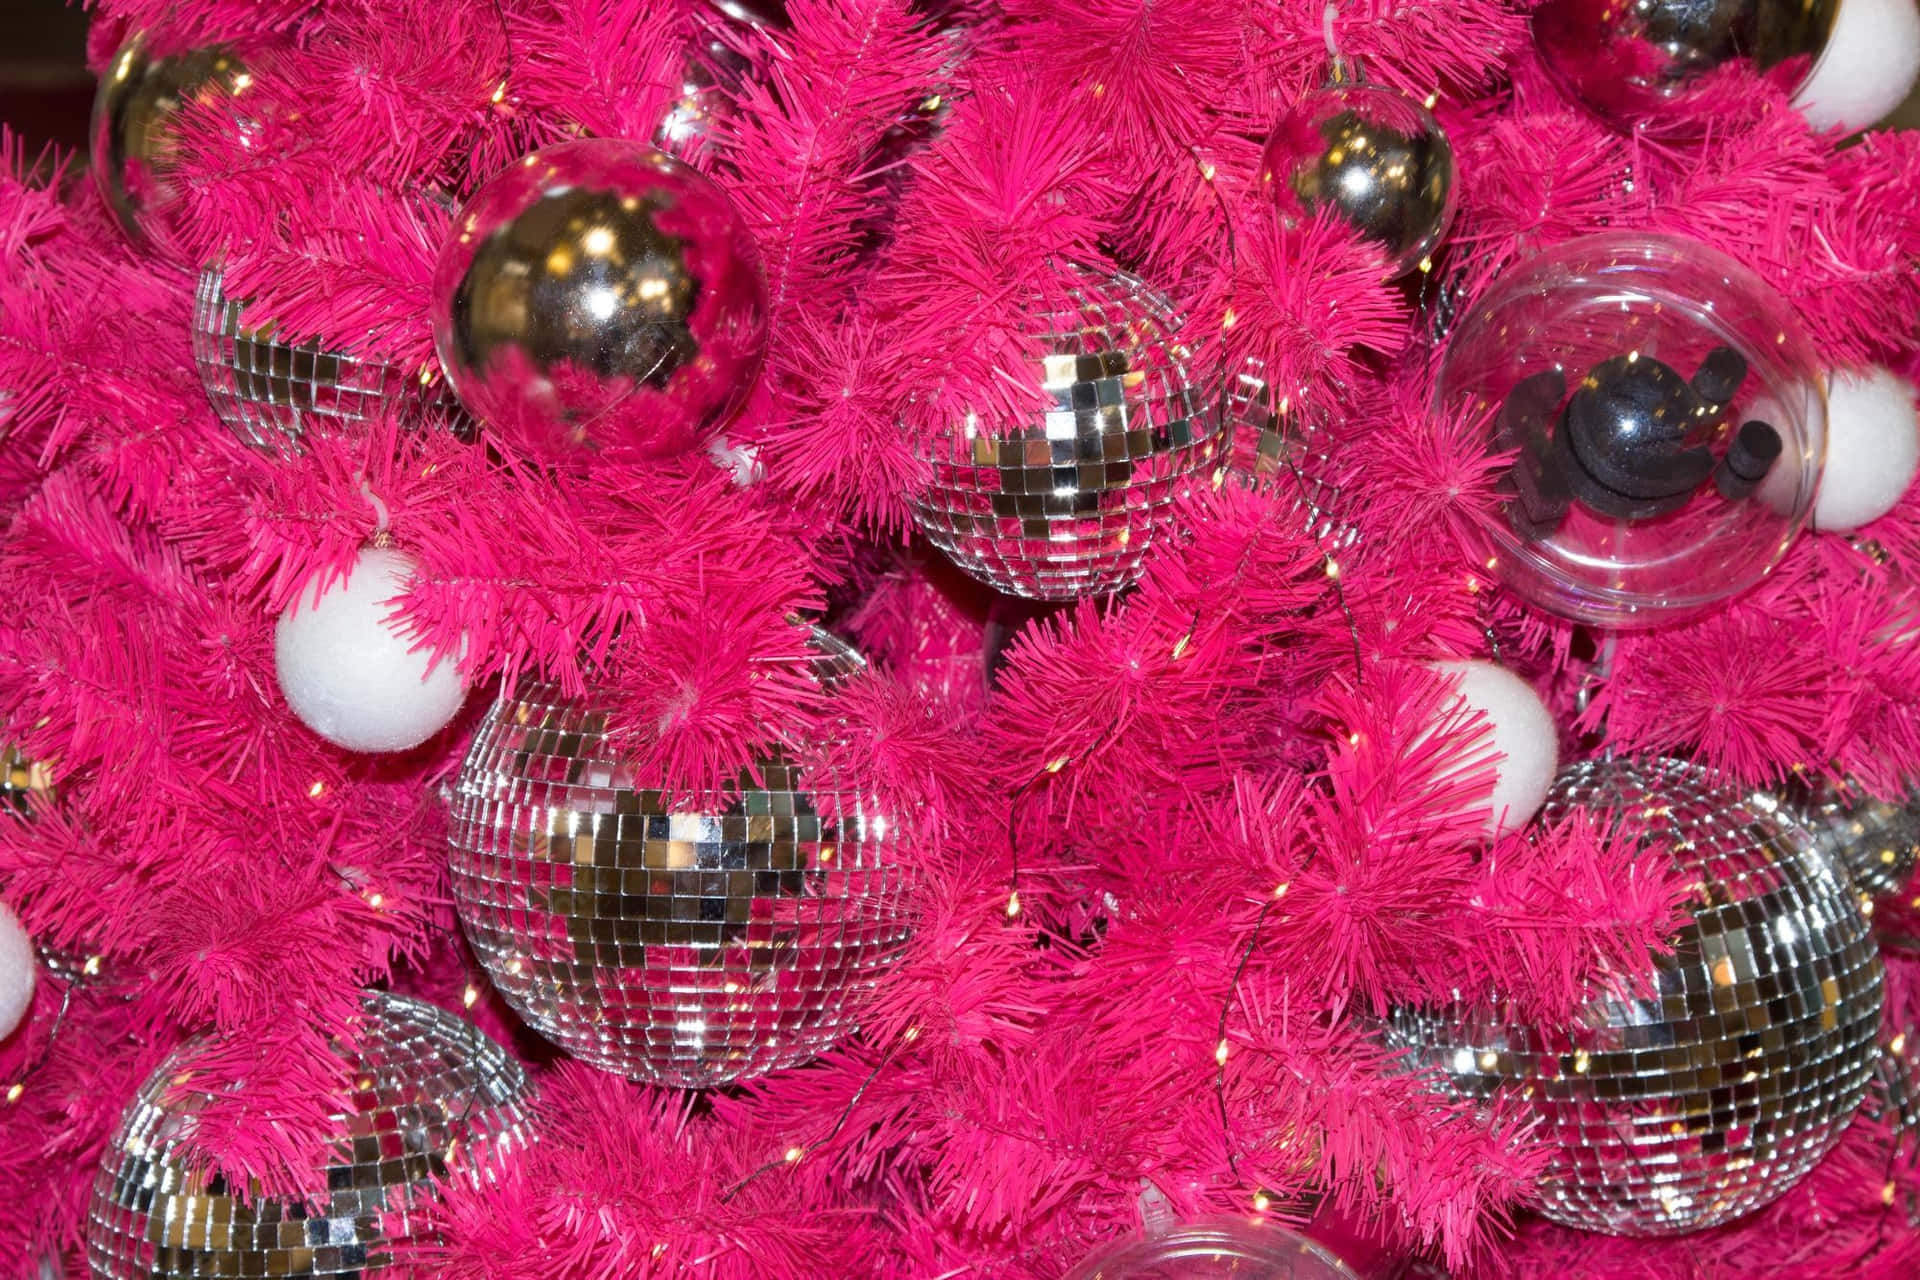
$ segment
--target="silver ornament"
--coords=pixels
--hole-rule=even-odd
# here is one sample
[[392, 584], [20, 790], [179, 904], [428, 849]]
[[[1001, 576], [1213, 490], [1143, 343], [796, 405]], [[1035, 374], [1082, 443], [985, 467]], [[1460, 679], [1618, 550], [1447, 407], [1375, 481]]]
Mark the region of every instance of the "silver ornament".
[[176, 193], [171, 183], [176, 141], [170, 126], [184, 103], [198, 99], [231, 98], [251, 83], [245, 67], [232, 50], [217, 45], [160, 57], [151, 57], [145, 37], [137, 33], [123, 45], [98, 83], [90, 128], [90, 167], [97, 189], [122, 230], [137, 245], [167, 239], [166, 221]]
[[246, 327], [241, 320], [244, 302], [226, 296], [218, 268], [201, 272], [192, 322], [192, 346], [196, 367], [215, 414], [244, 442], [270, 452], [295, 452], [307, 430], [340, 429], [403, 408], [445, 410], [451, 407], [441, 381], [409, 377], [396, 365], [374, 357], [359, 357], [312, 341], [286, 342], [272, 323]]
[[437, 353], [458, 398], [493, 434], [539, 455], [614, 452], [656, 457], [685, 452], [705, 442], [751, 391], [759, 371], [767, 336], [764, 291], [752, 237], [720, 188], [696, 171], [644, 145], [612, 139], [592, 139], [544, 147], [489, 181], [461, 210], [435, 267], [432, 322]]
[[1446, 135], [1427, 108], [1396, 90], [1366, 84], [1342, 84], [1311, 92], [1275, 123], [1263, 156], [1261, 180], [1283, 219], [1299, 221], [1326, 207], [1386, 254], [1389, 275], [1400, 275], [1422, 263], [1450, 227], [1456, 202], [1454, 157]]
[[1742, 66], [1763, 74], [1790, 93], [1806, 83], [1832, 35], [1841, 0], [1546, 0], [1533, 10], [1533, 34], [1543, 62], [1563, 87], [1604, 117], [1622, 124], [1658, 121], [1696, 94], [1716, 71]]
[[[803, 1062], [852, 1032], [860, 1001], [907, 940], [906, 875], [895, 854], [898, 831], [866, 796], [835, 786], [835, 817], [819, 811], [826, 789], [804, 783], [796, 766], [779, 756], [759, 763], [759, 782], [742, 775], [725, 806], [695, 811], [647, 785], [607, 736], [606, 716], [591, 703], [564, 699], [550, 686], [534, 685], [499, 700], [473, 741], [452, 802], [451, 869], [456, 909], [466, 933], [498, 991], [539, 1032], [588, 1063], [651, 1083], [687, 1088], [717, 1085]], [[840, 642], [819, 632], [815, 644], [830, 646], [814, 667], [827, 683], [861, 661]]]
[[1862, 893], [1871, 899], [1896, 893], [1906, 885], [1920, 856], [1920, 816], [1910, 803], [1879, 800], [1866, 795], [1857, 786], [1795, 780], [1781, 792], [1781, 800], [1792, 808], [1827, 853], [1845, 867]]
[[1884, 977], [1879, 954], [1844, 873], [1779, 805], [1745, 796], [1681, 761], [1598, 760], [1571, 764], [1557, 779], [1539, 820], [1559, 822], [1578, 809], [1609, 815], [1640, 835], [1651, 856], [1671, 857], [1695, 880], [1690, 922], [1675, 937], [1672, 956], [1650, 959], [1642, 988], [1625, 975], [1569, 1026], [1532, 1026], [1510, 1006], [1398, 1012], [1389, 1035], [1449, 1093], [1478, 1099], [1503, 1087], [1531, 1110], [1551, 1157], [1536, 1190], [1541, 1214], [1573, 1227], [1638, 1237], [1711, 1228], [1758, 1208], [1791, 1188], [1838, 1140], [1865, 1094], [1877, 1060]]
[[1190, 483], [1204, 483], [1215, 450], [1216, 410], [1198, 381], [1191, 355], [1176, 340], [1177, 321], [1165, 301], [1133, 276], [1080, 271], [1072, 311], [1043, 317], [1039, 324], [1043, 386], [1052, 403], [1034, 420], [992, 435], [969, 418], [922, 442], [931, 481], [909, 499], [915, 523], [927, 538], [967, 574], [1006, 594], [1044, 600], [1068, 600], [1114, 593], [1136, 581], [1149, 548], [1171, 528], [1174, 501]]
[[1309, 535], [1333, 547], [1352, 545], [1359, 532], [1339, 511], [1340, 491], [1326, 447], [1323, 418], [1283, 396], [1276, 401], [1263, 376], [1264, 368], [1257, 358], [1248, 358], [1240, 373], [1229, 381], [1225, 401], [1230, 434], [1223, 479], [1260, 489], [1271, 489], [1295, 506]]
[[1122, 1243], [1097, 1253], [1068, 1274], [1067, 1280], [1266, 1280], [1354, 1280], [1354, 1274], [1341, 1260], [1319, 1244], [1275, 1224], [1241, 1218], [1209, 1218], [1177, 1225], [1164, 1233]]
[[367, 1277], [391, 1270], [394, 1245], [419, 1233], [419, 1207], [443, 1176], [485, 1178], [529, 1141], [527, 1079], [518, 1064], [473, 1026], [417, 999], [371, 992], [352, 1048], [341, 1047], [341, 1071], [352, 1092], [348, 1109], [336, 1116], [325, 1181], [302, 1200], [271, 1197], [231, 1186], [222, 1175], [191, 1171], [183, 1152], [199, 1111], [214, 1097], [193, 1087], [195, 1057], [212, 1046], [205, 1041], [189, 1045], [164, 1062], [132, 1102], [102, 1158], [85, 1229], [88, 1264], [94, 1280], [211, 1280], [215, 1277]]

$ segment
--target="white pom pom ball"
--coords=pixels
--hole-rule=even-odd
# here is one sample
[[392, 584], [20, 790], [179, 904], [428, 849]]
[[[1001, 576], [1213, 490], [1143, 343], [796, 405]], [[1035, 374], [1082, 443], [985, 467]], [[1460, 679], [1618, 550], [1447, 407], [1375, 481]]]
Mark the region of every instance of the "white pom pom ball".
[[1434, 670], [1459, 679], [1457, 695], [1445, 705], [1449, 713], [1464, 709], [1484, 716], [1490, 728], [1490, 746], [1499, 754], [1485, 831], [1490, 837], [1514, 830], [1529, 821], [1544, 802], [1557, 770], [1557, 733], [1553, 718], [1542, 700], [1527, 683], [1508, 670], [1487, 660], [1435, 663]]
[[1842, 0], [1824, 55], [1796, 96], [1793, 104], [1814, 128], [1823, 131], [1840, 125], [1850, 133], [1871, 126], [1889, 114], [1910, 92], [1920, 71], [1920, 11], [1913, 0]]
[[1813, 527], [1828, 532], [1850, 532], [1886, 514], [1904, 495], [1920, 463], [1920, 418], [1916, 414], [1914, 386], [1886, 369], [1874, 368], [1855, 372], [1837, 372], [1830, 378], [1826, 462], [1813, 510]]
[[451, 656], [435, 661], [431, 649], [417, 648], [391, 615], [412, 574], [413, 560], [394, 549], [366, 548], [346, 581], [335, 581], [317, 596], [310, 586], [280, 618], [276, 632], [276, 669], [280, 688], [297, 717], [320, 737], [357, 752], [393, 752], [415, 747], [448, 724], [460, 708], [467, 690]]
[[31, 1005], [37, 973], [37, 956], [31, 939], [11, 909], [0, 902], [0, 1040], [10, 1035], [21, 1023]]

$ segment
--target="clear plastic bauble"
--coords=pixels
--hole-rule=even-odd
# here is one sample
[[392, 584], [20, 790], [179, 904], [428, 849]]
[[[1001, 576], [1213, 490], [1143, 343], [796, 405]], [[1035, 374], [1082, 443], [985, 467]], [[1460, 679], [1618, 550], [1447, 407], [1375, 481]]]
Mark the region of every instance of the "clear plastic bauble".
[[1601, 814], [1636, 835], [1651, 857], [1671, 857], [1694, 883], [1690, 915], [1667, 956], [1650, 958], [1644, 975], [1624, 975], [1566, 1026], [1533, 1025], [1509, 1005], [1399, 1011], [1389, 1035], [1450, 1094], [1479, 1099], [1502, 1089], [1536, 1118], [1532, 1134], [1551, 1154], [1537, 1186], [1537, 1208], [1550, 1219], [1577, 1228], [1637, 1237], [1685, 1233], [1729, 1222], [1783, 1195], [1835, 1145], [1860, 1104], [1876, 1068], [1884, 988], [1883, 964], [1846, 874], [1781, 804], [1722, 785], [1689, 763], [1593, 759], [1563, 768], [1540, 819], [1560, 823], [1578, 809]]
[[1242, 1218], [1219, 1217], [1188, 1222], [1161, 1234], [1133, 1240], [1102, 1250], [1069, 1273], [1066, 1280], [1267, 1280], [1354, 1280], [1354, 1274], [1343, 1262], [1320, 1245], [1273, 1223]]
[[1108, 595], [1134, 583], [1153, 544], [1171, 530], [1175, 500], [1188, 484], [1207, 481], [1216, 443], [1215, 409], [1197, 376], [1192, 356], [1176, 341], [1177, 320], [1164, 300], [1135, 277], [1080, 271], [1071, 309], [1042, 317], [1038, 325], [1043, 385], [1050, 402], [1035, 419], [992, 434], [970, 417], [924, 439], [921, 450], [931, 472], [929, 482], [909, 498], [915, 523], [931, 542], [968, 575], [1008, 595], [1054, 601]]
[[1618, 125], [1658, 122], [1728, 89], [1727, 73], [1739, 69], [1761, 75], [1790, 94], [1811, 79], [1835, 29], [1842, 0], [1676, 0], [1546, 0], [1532, 11], [1533, 34], [1543, 63], [1566, 92]]
[[1488, 452], [1501, 458], [1502, 503], [1486, 529], [1490, 566], [1537, 606], [1570, 618], [1616, 629], [1660, 625], [1694, 615], [1756, 583], [1777, 563], [1809, 518], [1824, 456], [1825, 403], [1818, 363], [1789, 305], [1749, 270], [1696, 240], [1644, 233], [1608, 233], [1568, 242], [1512, 269], [1474, 301], [1447, 344], [1435, 392], [1435, 411], [1485, 423]]
[[410, 377], [398, 366], [377, 357], [356, 355], [314, 339], [291, 341], [272, 323], [243, 324], [244, 301], [226, 296], [220, 269], [202, 271], [195, 298], [191, 337], [196, 370], [217, 417], [245, 443], [268, 452], [295, 453], [308, 431], [346, 429], [397, 411], [430, 410], [443, 413], [453, 407], [441, 380]]
[[1301, 221], [1323, 208], [1330, 209], [1386, 255], [1388, 276], [1398, 276], [1414, 268], [1431, 252], [1449, 228], [1455, 209], [1455, 164], [1449, 140], [1429, 110], [1400, 91], [1369, 84], [1339, 84], [1308, 93], [1275, 122], [1262, 157], [1261, 182], [1283, 220]]
[[199, 1112], [217, 1099], [193, 1086], [196, 1056], [214, 1047], [203, 1041], [187, 1045], [161, 1065], [135, 1098], [103, 1155], [85, 1230], [88, 1263], [93, 1280], [208, 1280], [212, 1277], [308, 1277], [358, 1280], [394, 1270], [395, 1244], [415, 1239], [421, 1228], [419, 1208], [440, 1178], [489, 1178], [531, 1139], [528, 1081], [520, 1066], [474, 1026], [424, 1002], [393, 994], [371, 993], [351, 1046], [341, 1045], [340, 1079], [351, 1088], [348, 1109], [335, 1116], [325, 1181], [304, 1198], [275, 1198], [190, 1167], [184, 1150]]
[[764, 289], [753, 238], [722, 190], [699, 172], [645, 145], [613, 139], [590, 139], [543, 147], [490, 180], [462, 209], [438, 258], [432, 288], [433, 331], [439, 359], [458, 398], [492, 434], [536, 456], [563, 457], [580, 453], [651, 457], [684, 453], [704, 443], [752, 391], [767, 340]]
[[[907, 874], [896, 853], [900, 829], [857, 790], [802, 780], [799, 768], [780, 756], [759, 762], [757, 779], [742, 773], [723, 804], [701, 809], [662, 795], [609, 738], [606, 714], [591, 700], [568, 700], [551, 686], [530, 685], [501, 698], [475, 736], [453, 796], [450, 844], [453, 895], [462, 927], [495, 986], [514, 1009], [544, 1036], [586, 1062], [645, 1082], [683, 1088], [712, 1087], [807, 1061], [853, 1031], [861, 1001], [899, 952], [908, 935]], [[814, 672], [827, 687], [863, 662], [841, 642], [817, 632]]]

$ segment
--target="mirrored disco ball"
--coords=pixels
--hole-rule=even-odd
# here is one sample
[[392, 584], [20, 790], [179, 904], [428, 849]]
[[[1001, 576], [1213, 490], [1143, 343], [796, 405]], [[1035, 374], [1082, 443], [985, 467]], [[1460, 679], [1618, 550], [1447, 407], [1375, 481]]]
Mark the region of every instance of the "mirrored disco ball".
[[208, 1280], [213, 1277], [367, 1277], [390, 1269], [394, 1245], [420, 1231], [416, 1208], [442, 1176], [484, 1177], [528, 1141], [526, 1076], [501, 1048], [472, 1026], [431, 1005], [406, 997], [370, 992], [357, 1045], [342, 1048], [342, 1072], [352, 1072], [349, 1110], [335, 1117], [335, 1141], [325, 1180], [305, 1201], [239, 1194], [222, 1176], [190, 1172], [182, 1149], [210, 1095], [193, 1089], [194, 1062], [207, 1043], [190, 1044], [163, 1063], [133, 1101], [103, 1156], [86, 1225], [87, 1258], [94, 1280]]
[[1749, 799], [1682, 761], [1579, 762], [1561, 771], [1541, 819], [1559, 821], [1576, 809], [1608, 811], [1639, 834], [1650, 856], [1670, 856], [1695, 879], [1690, 921], [1677, 935], [1672, 956], [1649, 961], [1652, 994], [1629, 994], [1627, 983], [1592, 1002], [1573, 1026], [1528, 1026], [1511, 1007], [1399, 1012], [1389, 1036], [1456, 1096], [1484, 1097], [1503, 1085], [1532, 1109], [1552, 1156], [1537, 1188], [1539, 1211], [1567, 1226], [1634, 1236], [1673, 1234], [1716, 1226], [1764, 1205], [1794, 1185], [1837, 1141], [1864, 1096], [1875, 1068], [1883, 994], [1882, 964], [1845, 874], [1771, 797]]
[[[897, 833], [872, 802], [848, 787], [834, 787], [835, 817], [820, 812], [825, 789], [803, 782], [798, 768], [780, 756], [759, 762], [760, 782], [742, 772], [724, 805], [699, 811], [663, 796], [609, 743], [605, 711], [535, 683], [498, 701], [473, 741], [452, 801], [452, 882], [459, 918], [496, 987], [531, 1026], [581, 1059], [641, 1081], [688, 1088], [717, 1085], [803, 1062], [852, 1032], [858, 1004], [907, 939], [905, 874], [893, 855]], [[860, 661], [846, 646], [820, 632], [816, 642], [833, 646], [813, 666], [825, 684]]]
[[1911, 876], [1920, 857], [1920, 815], [1910, 803], [1874, 799], [1855, 787], [1824, 782], [1810, 783], [1796, 781], [1782, 790], [1781, 799], [1792, 808], [1824, 850], [1849, 871], [1861, 893], [1872, 899], [1900, 891]]
[[200, 275], [192, 324], [192, 344], [197, 371], [216, 414], [242, 440], [257, 448], [281, 452], [296, 449], [306, 431], [369, 421], [399, 404], [444, 407], [451, 403], [441, 382], [424, 384], [390, 363], [325, 348], [315, 341], [283, 342], [271, 324], [246, 328], [241, 321], [244, 302], [225, 295], [219, 270], [210, 268]]
[[1132, 276], [1081, 272], [1074, 311], [1044, 318], [1040, 335], [1044, 387], [1051, 403], [1037, 418], [1001, 435], [990, 435], [969, 420], [924, 442], [932, 479], [909, 500], [917, 526], [966, 573], [1007, 594], [1045, 600], [1065, 600], [1110, 594], [1133, 583], [1154, 540], [1168, 533], [1175, 499], [1189, 483], [1206, 481], [1215, 446], [1215, 409], [1198, 383], [1190, 354], [1175, 341], [1176, 320], [1165, 301]]
[[1238, 1280], [1353, 1280], [1354, 1274], [1341, 1260], [1313, 1241], [1273, 1224], [1234, 1218], [1212, 1218], [1186, 1223], [1157, 1236], [1129, 1241], [1100, 1252], [1071, 1272], [1066, 1280], [1211, 1280], [1216, 1277]]
[[1223, 479], [1259, 488], [1269, 486], [1294, 503], [1308, 532], [1325, 544], [1348, 546], [1357, 538], [1357, 530], [1338, 513], [1340, 492], [1326, 448], [1321, 418], [1286, 399], [1276, 403], [1267, 386], [1260, 361], [1251, 357], [1238, 375], [1228, 380], [1225, 399], [1228, 436]]

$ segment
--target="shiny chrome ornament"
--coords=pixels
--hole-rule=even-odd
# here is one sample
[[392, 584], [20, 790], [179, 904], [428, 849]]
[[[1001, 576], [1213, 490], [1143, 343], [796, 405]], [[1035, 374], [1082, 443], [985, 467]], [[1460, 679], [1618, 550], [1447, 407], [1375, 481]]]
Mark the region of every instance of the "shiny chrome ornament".
[[139, 245], [166, 239], [166, 213], [175, 196], [170, 180], [176, 143], [170, 126], [184, 103], [235, 96], [251, 82], [245, 66], [229, 48], [214, 46], [161, 57], [150, 57], [145, 37], [137, 33], [124, 44], [100, 80], [93, 107], [90, 134], [90, 169], [102, 198], [130, 240]]
[[[674, 801], [637, 774], [608, 736], [606, 714], [591, 702], [565, 699], [551, 686], [533, 685], [501, 698], [475, 736], [452, 800], [451, 867], [456, 910], [468, 937], [499, 992], [540, 1033], [587, 1062], [649, 1083], [690, 1088], [718, 1085], [807, 1061], [852, 1031], [861, 1000], [907, 940], [906, 873], [894, 855], [899, 830], [857, 789], [833, 783], [832, 816], [820, 810], [828, 788], [802, 780], [798, 767], [778, 754], [736, 780], [725, 805], [702, 811]], [[838, 640], [816, 632], [814, 673], [828, 689], [865, 663]]]
[[1531, 1026], [1510, 1006], [1398, 1012], [1389, 1036], [1453, 1095], [1478, 1098], [1503, 1088], [1532, 1111], [1551, 1158], [1537, 1188], [1539, 1212], [1569, 1226], [1637, 1237], [1691, 1232], [1734, 1220], [1783, 1194], [1834, 1146], [1863, 1098], [1876, 1068], [1884, 982], [1882, 962], [1846, 875], [1791, 815], [1769, 797], [1748, 798], [1681, 761], [1602, 761], [1571, 764], [1557, 779], [1539, 821], [1560, 822], [1577, 809], [1600, 813], [1639, 836], [1650, 857], [1672, 857], [1695, 882], [1690, 921], [1676, 936], [1672, 956], [1649, 960], [1644, 990], [1626, 974], [1569, 1026]]
[[1791, 94], [1809, 80], [1832, 35], [1841, 0], [1547, 0], [1532, 11], [1533, 34], [1545, 65], [1569, 94], [1615, 123], [1656, 122], [1711, 85], [1714, 71], [1743, 66], [1763, 74]]
[[1911, 800], [1889, 801], [1874, 799], [1854, 785], [1839, 785], [1827, 782], [1809, 783], [1797, 780], [1782, 790], [1781, 801], [1791, 806], [1822, 848], [1851, 874], [1858, 889], [1869, 899], [1900, 892], [1910, 878], [1920, 857], [1920, 817]]
[[538, 456], [563, 457], [580, 452], [666, 457], [703, 444], [752, 390], [764, 353], [766, 326], [764, 291], [752, 238], [720, 189], [696, 171], [644, 145], [609, 138], [552, 145], [529, 155], [486, 184], [461, 211], [436, 264], [432, 305], [436, 350], [457, 396], [494, 436]]
[[1052, 402], [1036, 419], [994, 434], [970, 418], [921, 442], [932, 478], [909, 502], [917, 527], [964, 572], [1006, 594], [1044, 600], [1067, 600], [1113, 593], [1133, 583], [1152, 544], [1170, 529], [1173, 501], [1189, 483], [1206, 483], [1216, 444], [1216, 408], [1199, 382], [1190, 354], [1176, 342], [1177, 321], [1165, 301], [1134, 277], [1081, 272], [1072, 311], [1043, 317], [1039, 326], [1043, 386]]
[[203, 270], [196, 293], [191, 336], [196, 369], [216, 415], [245, 443], [270, 452], [293, 452], [309, 430], [336, 429], [370, 420], [401, 407], [446, 411], [453, 407], [441, 380], [410, 377], [395, 364], [329, 347], [316, 340], [287, 342], [272, 322], [250, 326], [241, 323], [245, 302], [226, 296], [219, 269]]
[[1264, 153], [1260, 180], [1284, 220], [1300, 221], [1327, 207], [1385, 253], [1390, 277], [1418, 267], [1446, 233], [1455, 209], [1455, 170], [1452, 150], [1445, 134], [1429, 109], [1396, 90], [1367, 84], [1338, 84], [1307, 94], [1275, 123]]
[[342, 1082], [351, 1088], [347, 1109], [335, 1117], [325, 1180], [302, 1199], [282, 1199], [231, 1186], [223, 1176], [190, 1171], [185, 1153], [197, 1116], [215, 1097], [195, 1087], [195, 1059], [215, 1046], [205, 1040], [188, 1045], [162, 1064], [134, 1099], [103, 1156], [85, 1229], [87, 1259], [93, 1280], [213, 1280], [217, 1277], [367, 1278], [392, 1271], [394, 1246], [420, 1232], [419, 1208], [442, 1177], [489, 1179], [530, 1140], [527, 1079], [521, 1067], [476, 1028], [425, 1002], [392, 994], [368, 993], [354, 1046], [340, 1045]]

